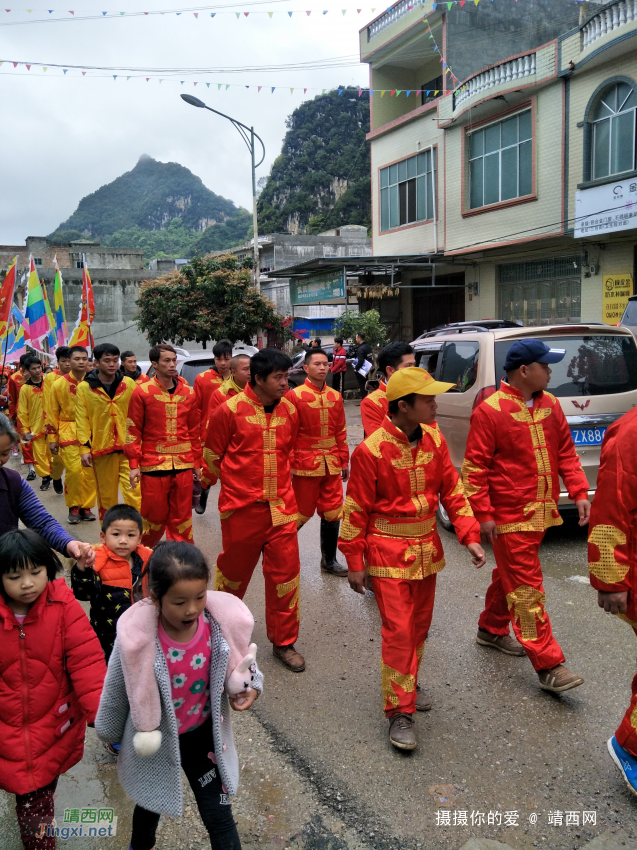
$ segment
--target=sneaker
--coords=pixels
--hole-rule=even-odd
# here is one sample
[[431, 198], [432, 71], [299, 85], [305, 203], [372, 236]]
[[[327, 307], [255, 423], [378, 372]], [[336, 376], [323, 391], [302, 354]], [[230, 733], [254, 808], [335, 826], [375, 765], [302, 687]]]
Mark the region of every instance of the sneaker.
[[63, 495], [64, 491], [63, 483], [61, 478], [59, 479], [53, 479], [53, 488], [56, 494]]
[[610, 755], [620, 771], [628, 787], [633, 794], [637, 795], [637, 757], [633, 755], [618, 744], [615, 735], [608, 740], [607, 744]]
[[403, 750], [412, 750], [417, 747], [417, 743], [414, 726], [414, 721], [412, 715], [408, 714], [399, 714], [389, 718], [389, 738], [392, 745], [397, 748]]
[[40, 491], [46, 491], [49, 489], [51, 481], [51, 476], [46, 476], [42, 478], [42, 479], [40, 487]]
[[273, 655], [281, 661], [283, 665], [293, 672], [301, 672], [305, 670], [305, 661], [302, 655], [296, 651], [294, 645], [281, 646], [273, 645]]
[[505, 654], [513, 656], [525, 656], [526, 654], [522, 645], [514, 638], [509, 635], [496, 635], [482, 629], [478, 629], [476, 641], [479, 645], [494, 648]]
[[80, 520], [85, 521], [91, 522], [96, 520], [96, 516], [92, 513], [90, 509], [79, 508], [79, 512]]
[[32, 481], [36, 479], [36, 475], [35, 470], [31, 470], [30, 469], [27, 475], [26, 478], [27, 481]]
[[429, 711], [432, 707], [432, 703], [431, 699], [426, 691], [422, 689], [420, 685], [417, 685], [416, 708], [417, 711]]
[[210, 491], [209, 488], [205, 489], [202, 488], [200, 495], [199, 502], [195, 508], [195, 512], [199, 515], [203, 515], [205, 512]]
[[121, 745], [120, 743], [104, 743], [105, 748], [111, 755], [118, 756], [120, 751]]
[[571, 672], [564, 664], [560, 664], [548, 670], [539, 671], [538, 675], [541, 688], [547, 691], [555, 693], [560, 693], [583, 684], [585, 680]]
[[69, 524], [78, 524], [80, 521], [80, 508], [76, 506], [69, 508], [68, 519]]

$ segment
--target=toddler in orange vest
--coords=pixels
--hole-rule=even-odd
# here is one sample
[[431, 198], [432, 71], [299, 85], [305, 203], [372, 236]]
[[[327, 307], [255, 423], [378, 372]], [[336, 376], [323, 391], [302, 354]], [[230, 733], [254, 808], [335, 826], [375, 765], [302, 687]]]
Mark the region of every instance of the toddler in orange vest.
[[92, 568], [80, 568], [77, 564], [73, 567], [71, 575], [73, 593], [78, 600], [90, 602], [90, 620], [104, 651], [108, 663], [115, 639], [118, 619], [135, 602], [147, 595], [146, 578], [141, 574], [152, 551], [140, 543], [143, 529], [143, 521], [139, 512], [130, 505], [118, 504], [108, 509], [103, 519], [100, 537], [102, 542], [94, 547], [96, 552], [95, 562]]

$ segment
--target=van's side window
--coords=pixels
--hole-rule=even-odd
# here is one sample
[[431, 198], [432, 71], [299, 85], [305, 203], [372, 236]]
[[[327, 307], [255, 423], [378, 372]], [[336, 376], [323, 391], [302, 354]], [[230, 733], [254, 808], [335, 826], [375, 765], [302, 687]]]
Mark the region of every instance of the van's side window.
[[450, 391], [464, 392], [470, 389], [475, 383], [477, 376], [479, 352], [479, 343], [472, 341], [447, 342], [443, 351], [441, 371], [438, 380], [454, 384], [456, 388]]
[[416, 352], [416, 365], [420, 368], [428, 372], [430, 375], [435, 376], [437, 366], [440, 353], [442, 346], [439, 348], [434, 348]]

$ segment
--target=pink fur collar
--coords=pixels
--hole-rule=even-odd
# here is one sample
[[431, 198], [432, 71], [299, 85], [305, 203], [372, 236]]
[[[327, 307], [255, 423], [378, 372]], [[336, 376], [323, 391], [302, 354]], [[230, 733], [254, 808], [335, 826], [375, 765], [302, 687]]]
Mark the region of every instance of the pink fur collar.
[[[161, 706], [159, 690], [154, 670], [154, 664], [157, 652], [156, 642], [158, 627], [159, 611], [150, 599], [143, 599], [135, 604], [122, 615], [117, 624], [117, 634], [127, 694], [134, 726], [138, 731], [149, 732], [159, 727], [161, 719]], [[254, 621], [252, 614], [241, 600], [225, 592], [207, 591], [206, 609], [218, 624], [230, 650], [226, 675], [226, 680], [248, 652]]]

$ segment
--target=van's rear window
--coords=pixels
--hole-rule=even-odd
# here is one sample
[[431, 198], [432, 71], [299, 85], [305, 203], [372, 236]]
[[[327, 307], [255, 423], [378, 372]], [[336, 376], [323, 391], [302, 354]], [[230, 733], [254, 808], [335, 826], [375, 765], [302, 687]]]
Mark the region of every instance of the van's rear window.
[[[552, 375], [548, 390], [557, 397], [606, 395], [637, 390], [637, 347], [633, 337], [605, 336], [600, 335], [588, 336], [543, 337], [538, 335], [549, 347], [566, 349], [566, 355], [560, 363], [551, 364]], [[495, 341], [496, 386], [505, 375], [504, 366], [507, 353], [514, 340]]]

